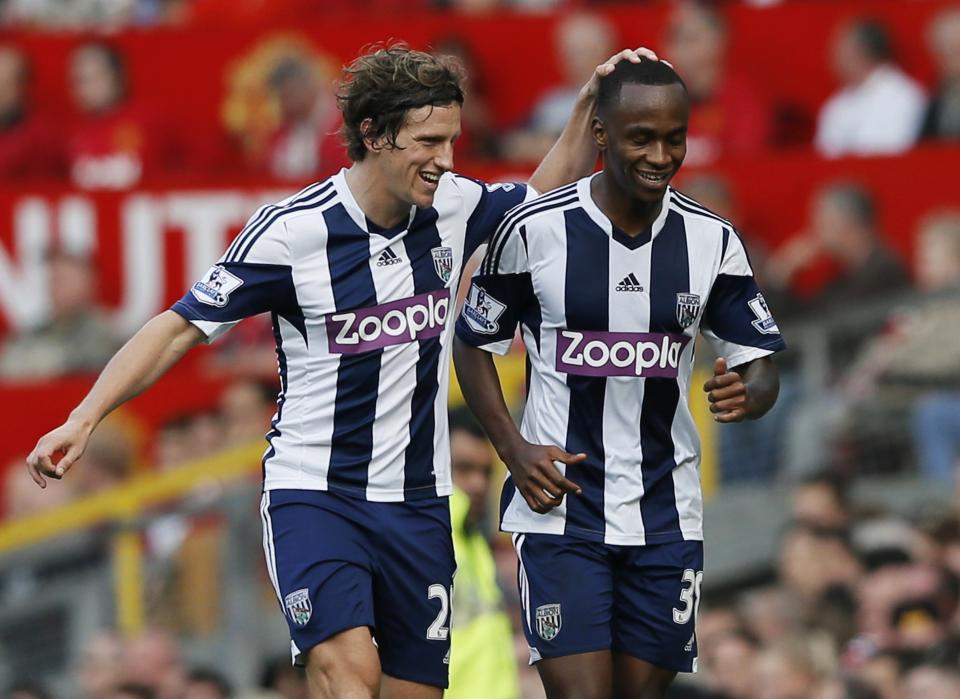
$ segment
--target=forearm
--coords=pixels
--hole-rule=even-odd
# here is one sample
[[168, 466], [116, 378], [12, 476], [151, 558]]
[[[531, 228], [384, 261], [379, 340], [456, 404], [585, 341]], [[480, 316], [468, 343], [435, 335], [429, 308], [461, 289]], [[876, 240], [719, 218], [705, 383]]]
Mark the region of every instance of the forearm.
[[203, 340], [203, 333], [179, 315], [171, 311], [166, 311], [153, 318], [136, 333], [110, 360], [87, 395], [70, 415], [70, 419], [81, 423], [91, 430], [110, 412], [149, 387], [172, 366], [191, 348]]
[[764, 357], [734, 368], [734, 370], [742, 376], [746, 391], [745, 419], [758, 419], [768, 412], [776, 402], [779, 391], [779, 377], [777, 369], [770, 357]]
[[575, 104], [574, 109], [561, 135], [541, 162], [528, 183], [541, 194], [574, 181], [590, 174], [594, 170], [598, 155], [591, 133], [591, 125], [596, 109], [596, 98], [585, 87], [581, 92]]
[[454, 363], [460, 386], [467, 404], [480, 422], [498, 453], [505, 461], [512, 445], [516, 444], [522, 437], [510, 414], [503, 396], [497, 371], [490, 353], [466, 344], [457, 338], [454, 342]]

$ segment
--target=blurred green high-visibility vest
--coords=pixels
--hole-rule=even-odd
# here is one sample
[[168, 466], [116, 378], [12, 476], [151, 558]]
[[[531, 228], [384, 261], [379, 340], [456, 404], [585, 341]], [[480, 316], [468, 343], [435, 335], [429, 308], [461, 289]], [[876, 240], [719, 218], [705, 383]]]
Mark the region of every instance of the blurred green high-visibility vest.
[[502, 596], [496, 580], [496, 568], [491, 549], [482, 532], [470, 529], [467, 524], [470, 498], [456, 487], [450, 499], [453, 540], [458, 569], [454, 581], [453, 609], [451, 622], [450, 685], [443, 696], [447, 699], [519, 699], [519, 690], [513, 636], [509, 617], [502, 607]]

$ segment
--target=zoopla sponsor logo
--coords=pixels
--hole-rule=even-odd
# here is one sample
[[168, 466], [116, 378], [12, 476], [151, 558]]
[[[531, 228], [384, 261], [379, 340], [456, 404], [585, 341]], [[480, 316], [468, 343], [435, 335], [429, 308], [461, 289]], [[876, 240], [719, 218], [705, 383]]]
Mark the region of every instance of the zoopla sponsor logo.
[[331, 353], [357, 353], [439, 336], [444, 330], [450, 306], [450, 290], [440, 289], [376, 306], [330, 315], [327, 320], [328, 347]]
[[667, 333], [641, 333], [561, 330], [557, 329], [556, 370], [570, 374], [588, 376], [624, 376], [677, 378], [681, 352], [691, 338], [685, 334]]

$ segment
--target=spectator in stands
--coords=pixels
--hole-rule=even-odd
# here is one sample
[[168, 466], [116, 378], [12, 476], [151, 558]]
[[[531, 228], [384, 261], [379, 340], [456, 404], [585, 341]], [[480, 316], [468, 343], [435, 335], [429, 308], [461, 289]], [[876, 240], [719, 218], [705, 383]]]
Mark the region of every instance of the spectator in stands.
[[233, 695], [231, 686], [221, 674], [211, 669], [195, 669], [188, 674], [186, 690], [180, 699], [230, 699]]
[[238, 446], [257, 440], [262, 440], [269, 428], [271, 417], [277, 408], [278, 387], [271, 383], [240, 379], [230, 384], [224, 391], [220, 399], [220, 417], [222, 424], [224, 444], [228, 447]]
[[756, 152], [769, 144], [772, 131], [772, 115], [770, 107], [744, 77], [734, 74], [728, 67], [726, 57], [729, 36], [726, 22], [718, 10], [702, 2], [686, 1], [677, 5], [668, 24], [665, 54], [674, 64], [687, 86], [691, 104], [687, 142], [686, 163], [696, 165], [712, 162], [722, 155]]
[[155, 694], [156, 699], [181, 699], [187, 683], [187, 675], [176, 640], [168, 633], [155, 628], [143, 632], [127, 641], [122, 673], [129, 681], [144, 685]]
[[749, 699], [809, 699], [817, 683], [829, 669], [822, 667], [823, 663], [817, 656], [817, 650], [813, 639], [798, 635], [791, 640], [777, 643], [760, 651], [753, 664], [752, 688]]
[[904, 266], [883, 242], [879, 229], [874, 198], [860, 186], [852, 183], [834, 183], [821, 187], [813, 196], [808, 227], [774, 252], [765, 271], [768, 284], [780, 289], [787, 288], [797, 275], [823, 255], [839, 265], [841, 272], [808, 304], [808, 309], [822, 313], [824, 301], [833, 309], [851, 308], [857, 303], [873, 301], [885, 295], [903, 291], [908, 281]]
[[717, 638], [712, 642], [712, 647], [709, 653], [710, 663], [702, 663], [707, 676], [707, 685], [727, 699], [748, 699], [751, 691], [755, 664], [760, 648], [756, 639], [745, 631], [738, 629]]
[[40, 686], [34, 683], [16, 683], [4, 692], [3, 699], [52, 699], [51, 694]]
[[269, 137], [266, 152], [265, 170], [278, 179], [305, 182], [323, 178], [348, 164], [344, 147], [339, 138], [340, 116], [330, 84], [330, 76], [320, 74], [316, 65], [309, 65], [305, 56], [290, 54], [281, 58], [270, 73], [268, 83], [279, 110], [280, 124]]
[[0, 181], [21, 182], [25, 179], [62, 177], [64, 173], [63, 154], [57, 132], [49, 122], [32, 109], [28, 98], [31, 70], [27, 59], [20, 50], [8, 45], [0, 46]]
[[75, 673], [79, 699], [106, 699], [111, 691], [119, 685], [122, 679], [123, 663], [123, 647], [121, 639], [115, 632], [105, 630], [99, 632], [87, 641], [84, 647]]
[[516, 699], [520, 696], [513, 648], [511, 620], [503, 609], [502, 594], [496, 581], [496, 568], [484, 525], [489, 515], [489, 496], [494, 467], [493, 450], [484, 433], [467, 408], [461, 407], [450, 414], [451, 463], [454, 488], [450, 501], [453, 541], [457, 564], [456, 619], [451, 629], [450, 687], [444, 694], [450, 699], [463, 699], [493, 697], [500, 699]]
[[168, 175], [181, 169], [184, 155], [175, 133], [171, 127], [131, 99], [125, 59], [117, 49], [104, 43], [95, 42], [81, 45], [71, 54], [69, 74], [70, 92], [79, 114], [79, 120], [69, 140], [67, 149], [71, 179], [76, 186], [86, 189], [125, 189], [140, 183], [144, 177]]
[[84, 372], [95, 372], [104, 366], [119, 345], [119, 339], [96, 301], [97, 291], [97, 270], [93, 261], [87, 257], [64, 250], [56, 250], [49, 256], [48, 269], [50, 308], [47, 320], [37, 327], [8, 338], [0, 350], [0, 378], [26, 380]]
[[106, 699], [159, 699], [158, 694], [150, 686], [135, 682], [126, 682], [109, 691], [106, 696]]
[[134, 457], [134, 444], [128, 427], [123, 423], [122, 418], [109, 418], [100, 425], [96, 439], [92, 435], [83, 457], [87, 466], [82, 476], [77, 478], [74, 487], [74, 497], [85, 497], [122, 484], [131, 474]]
[[938, 68], [938, 82], [925, 115], [921, 133], [922, 138], [959, 140], [960, 136], [960, 7], [951, 7], [936, 15], [928, 27], [928, 46]]
[[926, 101], [922, 88], [894, 62], [893, 49], [887, 27], [874, 19], [859, 19], [842, 26], [835, 36], [832, 47], [832, 67], [842, 88], [829, 98], [820, 110], [815, 141], [817, 150], [828, 158], [849, 155], [869, 156], [899, 153], [911, 148], [920, 132]]
[[567, 16], [557, 24], [554, 37], [557, 57], [564, 79], [564, 83], [553, 87], [543, 94], [533, 108], [521, 129], [507, 136], [500, 149], [503, 157], [516, 163], [536, 163], [550, 150], [571, 113], [580, 88], [592, 74], [595, 68], [614, 52], [617, 37], [614, 26], [601, 16], [587, 13], [576, 13]]
[[479, 159], [494, 157], [498, 152], [497, 136], [491, 122], [491, 115], [487, 93], [487, 86], [482, 69], [478, 63], [474, 53], [465, 39], [454, 33], [443, 37], [435, 44], [433, 54], [452, 56], [459, 60], [464, 68], [466, 76], [464, 83], [465, 101], [461, 116], [462, 133], [456, 144], [456, 154], [458, 158]]
[[289, 655], [272, 659], [266, 662], [260, 677], [260, 688], [273, 692], [270, 696], [278, 696], [282, 699], [308, 699], [308, 690], [304, 668], [291, 666]]
[[847, 527], [851, 516], [847, 484], [842, 478], [826, 473], [819, 473], [811, 476], [791, 490], [791, 513], [793, 520], [799, 524], [821, 530], [841, 531]]
[[915, 697], [925, 699], [955, 699], [960, 696], [960, 672], [955, 665], [951, 667], [931, 664], [922, 664], [913, 669], [906, 674], [903, 683], [904, 696], [911, 699]]
[[856, 677], [842, 675], [828, 678], [819, 684], [810, 699], [882, 699], [881, 694], [865, 681]]

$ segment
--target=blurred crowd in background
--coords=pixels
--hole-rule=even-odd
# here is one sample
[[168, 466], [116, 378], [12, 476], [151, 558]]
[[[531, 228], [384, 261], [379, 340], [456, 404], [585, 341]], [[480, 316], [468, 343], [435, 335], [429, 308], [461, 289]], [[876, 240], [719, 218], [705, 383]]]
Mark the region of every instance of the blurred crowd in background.
[[[865, 184], [839, 170], [812, 195], [804, 227], [775, 246], [765, 231], [741, 227], [756, 274], [792, 350], [778, 360], [783, 377], [780, 403], [763, 421], [719, 429], [716, 448], [720, 489], [746, 483], [785, 484], [791, 488], [790, 523], [779, 536], [779, 556], [762, 579], [711, 592], [709, 569], [699, 624], [700, 673], [675, 688], [671, 696], [717, 699], [956, 699], [960, 696], [960, 485], [960, 203], [921, 212], [916, 229], [897, 233], [912, 242], [909, 258], [889, 245], [882, 204]], [[246, 173], [289, 185], [324, 176], [345, 164], [331, 76], [294, 51], [279, 56], [256, 87], [273, 109], [270, 129], [252, 131], [227, 108], [216, 137], [200, 147], [131, 81], [123, 52], [109, 40], [82, 41], [71, 51], [63, 79], [74, 113], [45, 113], [32, 102], [32, 60], [12, 41], [0, 40], [0, 186], [14, 188], [30, 181], [54, 182], [84, 191], [132, 189], [152, 176]], [[725, 19], [726, 3], [670, 2], [661, 53], [676, 66], [693, 97], [687, 163], [692, 168], [747, 154], [812, 150], [824, 158], [892, 156], [925, 144], [960, 145], [960, 5], [943, 8], [918, 37], [936, 70], [936, 80], [923, 84], [900, 65], [888, 26], [865, 14], [831, 28], [830, 56], [802, 56], [803, 61], [829, 60], [837, 88], [813, 115], [765, 99], [746, 72], [728, 67], [729, 47], [737, 40]], [[252, 318], [203, 355], [203, 370], [223, 379], [216, 407], [172, 415], [148, 435], [120, 414], [96, 432], [82, 463], [68, 479], [42, 492], [29, 481], [20, 461], [3, 471], [3, 516], [15, 520], [125, 484], [133, 475], [167, 470], [264, 437], [276, 404], [276, 363], [270, 322]], [[498, 9], [567, 13], [556, 25], [554, 44], [562, 82], [542, 86], [529, 115], [506, 129], [493, 126], [487, 76], [465, 42], [450, 34], [432, 48], [461, 57], [470, 75], [458, 157], [528, 169], [542, 157], [563, 126], [580, 87], [597, 65], [617, 49], [617, 28], [588, 2], [553, 0], [368, 0], [357, 5], [384, 14], [418, 8], [472, 13]], [[230, 687], [221, 668], [193, 663], [177, 640], [186, 634], [216, 633], [217, 619], [204, 611], [175, 613], [158, 601], [154, 628], [124, 641], [112, 630], [91, 638], [70, 671], [77, 699], [216, 699], [223, 696], [306, 698], [303, 677], [282, 658], [263, 664], [260, 688]], [[127, 336], [113, 324], [98, 295], [101, 271], [92, 257], [65, 248], [49, 251], [50, 308], [42, 322], [0, 336], [0, 386], [97, 373]], [[265, 11], [266, 0], [6, 0], [0, 3], [0, 22], [9, 30], [171, 26], [230, 13], [246, 17]], [[510, 542], [494, 534], [497, 470], [489, 446], [473, 443], [453, 459], [486, 453], [485, 480], [457, 482], [476, 500], [468, 527], [490, 538], [504, 608], [515, 628], [518, 617]], [[897, 474], [935, 485], [953, 505], [908, 513], [856, 501], [849, 492], [861, 478]], [[202, 517], [162, 517], [144, 531], [151, 555], [180, 559], [180, 567], [210, 565], [202, 535], [223, 526]], [[723, 175], [696, 171], [681, 180], [681, 190], [733, 222], [753, 220]], [[805, 338], [828, 317], [826, 379], [811, 392]], [[542, 696], [534, 671], [522, 667], [527, 650], [517, 634], [518, 675], [496, 699]], [[814, 293], [803, 293], [797, 280], [827, 259], [833, 276]], [[42, 683], [32, 680], [3, 694], [4, 699], [45, 699]], [[314, 16], [342, 9], [332, 0], [303, 5]], [[276, 607], [264, 575], [264, 605]], [[910, 179], [910, 171], [895, 171], [889, 177]]]

